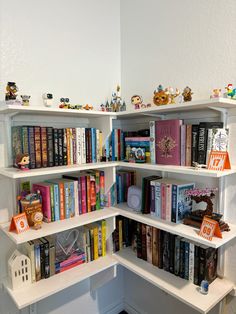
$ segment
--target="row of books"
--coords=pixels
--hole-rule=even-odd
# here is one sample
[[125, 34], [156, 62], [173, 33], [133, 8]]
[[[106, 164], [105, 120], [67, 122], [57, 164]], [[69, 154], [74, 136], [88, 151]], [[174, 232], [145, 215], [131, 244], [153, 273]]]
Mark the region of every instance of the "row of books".
[[32, 282], [33, 282], [48, 278], [54, 275], [65, 271], [81, 264], [95, 260], [106, 255], [106, 221], [102, 219], [102, 221], [79, 228], [60, 233], [55, 236], [50, 236], [26, 242], [24, 245], [24, 250], [30, 259], [31, 263]]
[[50, 179], [44, 182], [34, 183], [32, 186], [33, 191], [40, 191], [42, 198], [42, 208], [45, 222], [51, 222], [70, 218], [79, 215], [104, 208], [105, 202], [105, 172], [97, 170], [93, 171], [85, 171], [78, 173], [73, 173], [73, 175], [64, 175], [63, 178], [54, 179]]
[[223, 122], [200, 122], [200, 124], [188, 125], [183, 124], [183, 120], [177, 120], [150, 121], [150, 157], [153, 164], [177, 165], [188, 166], [192, 166], [193, 162], [196, 162], [200, 164], [207, 164], [209, 156], [211, 150], [223, 151], [227, 151], [228, 147], [228, 138], [229, 130], [224, 128], [223, 127]]
[[131, 246], [136, 253], [138, 258], [142, 259], [150, 263], [159, 268], [169, 272], [184, 279], [188, 280], [199, 286], [202, 280], [206, 280], [210, 283], [217, 277], [217, 249], [201, 245], [198, 244], [181, 237], [138, 222], [132, 221], [129, 219], [121, 217], [117, 218], [116, 229], [113, 235], [114, 251], [119, 251], [124, 247]]
[[159, 176], [151, 176], [142, 178], [142, 213], [146, 214], [150, 214], [162, 219], [176, 223], [181, 222], [192, 210], [192, 201], [190, 197], [186, 195], [186, 191], [191, 190], [195, 188], [195, 183], [188, 182], [169, 178], [165, 178], [163, 179]]
[[116, 173], [116, 180], [117, 198], [117, 203], [126, 202], [127, 202], [127, 199], [128, 189], [131, 185], [135, 185], [136, 181], [136, 173], [135, 171], [119, 170]]
[[36, 168], [69, 165], [91, 163], [99, 162], [103, 154], [102, 149], [102, 132], [95, 128], [58, 128], [34, 126], [12, 126], [12, 151], [13, 165], [15, 165], [16, 156], [23, 153], [30, 155], [30, 168], [32, 169]]

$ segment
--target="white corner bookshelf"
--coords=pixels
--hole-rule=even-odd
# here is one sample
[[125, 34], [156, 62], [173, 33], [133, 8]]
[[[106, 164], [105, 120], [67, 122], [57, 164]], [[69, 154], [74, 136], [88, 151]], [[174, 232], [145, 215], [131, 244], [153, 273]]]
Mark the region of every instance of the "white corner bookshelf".
[[108, 256], [98, 258], [98, 259], [88, 263], [83, 264], [61, 273], [55, 275], [49, 278], [40, 280], [40, 281], [34, 283], [23, 289], [13, 290], [9, 284], [7, 280], [3, 283], [6, 290], [9, 294], [16, 305], [18, 309], [22, 309], [28, 306], [52, 295], [56, 293], [74, 285], [101, 272], [117, 265], [117, 260], [113, 256], [107, 255]]
[[236, 225], [232, 224], [229, 224], [230, 230], [229, 232], [222, 232], [222, 238], [213, 237], [212, 242], [198, 235], [199, 229], [180, 223], [177, 224], [172, 222], [168, 222], [164, 220], [158, 218], [150, 214], [144, 214], [136, 212], [132, 209], [127, 206], [127, 203], [119, 203], [117, 206], [113, 207], [115, 213], [127, 218], [137, 221], [142, 223], [177, 235], [200, 244], [206, 245], [214, 248], [218, 248], [226, 244], [235, 238], [236, 238]]
[[[224, 279], [217, 278], [210, 286], [208, 296], [201, 295], [195, 285], [160, 269], [136, 257], [134, 253], [128, 248], [113, 254], [110, 247], [111, 235], [115, 228], [115, 217], [120, 215], [160, 229], [178, 235], [195, 242], [216, 248], [222, 247], [236, 237], [236, 225], [230, 224], [231, 232], [223, 232], [223, 239], [213, 238], [212, 242], [198, 236], [198, 230], [189, 226], [167, 222], [149, 215], [138, 214], [127, 207], [127, 204], [118, 204], [118, 206], [108, 208], [48, 224], [44, 222], [41, 230], [31, 230], [19, 235], [13, 232], [9, 232], [9, 223], [0, 227], [1, 235], [10, 239], [16, 246], [35, 239], [68, 230], [101, 220], [106, 219], [109, 226], [109, 234], [107, 238], [108, 249], [106, 256], [92, 262], [84, 264], [31, 285], [27, 289], [12, 290], [6, 279], [4, 286], [18, 308], [22, 309], [82, 281], [119, 264], [130, 270], [174, 297], [198, 311], [205, 314], [233, 290], [234, 284]], [[115, 172], [116, 168], [143, 170], [153, 172], [188, 175], [200, 177], [202, 181], [211, 178], [219, 179], [220, 184], [224, 186], [225, 177], [236, 174], [236, 168], [219, 172], [202, 169], [197, 170], [192, 167], [172, 166], [130, 163], [119, 161], [44, 168], [35, 169], [27, 171], [21, 171], [15, 168], [9, 167], [11, 125], [16, 116], [20, 115], [20, 121], [31, 116], [65, 117], [78, 118], [78, 125], [81, 118], [86, 118], [87, 125], [101, 129], [105, 137], [109, 135], [112, 130], [112, 121], [123, 120], [126, 124], [129, 120], [142, 119], [145, 115], [151, 119], [165, 118], [170, 114], [177, 114], [186, 113], [196, 116], [198, 111], [216, 111], [220, 114], [230, 109], [236, 108], [236, 101], [225, 98], [216, 99], [198, 100], [185, 103], [162, 106], [136, 110], [130, 110], [123, 112], [109, 112], [51, 108], [36, 106], [25, 107], [21, 106], [12, 106], [2, 102], [0, 110], [0, 115], [4, 116], [5, 148], [5, 162], [4, 167], [0, 168], [0, 176], [10, 179], [12, 183], [12, 189], [9, 193], [9, 199], [12, 192], [12, 202], [14, 202], [16, 190], [15, 186], [19, 179], [39, 177], [41, 181], [43, 176], [54, 175], [60, 175], [79, 171], [97, 169], [107, 169], [106, 174], [109, 182], [106, 190], [116, 181]], [[225, 202], [222, 196], [221, 205]]]
[[234, 287], [233, 283], [225, 279], [216, 278], [210, 285], [209, 288], [209, 292], [207, 295], [203, 295], [198, 291], [199, 287], [186, 280], [180, 278], [170, 273], [156, 267], [151, 264], [136, 257], [136, 254], [129, 248], [125, 248], [120, 251], [114, 254], [119, 264], [120, 264], [137, 275], [141, 277], [162, 290], [171, 295], [180, 301], [186, 304], [192, 308], [204, 314], [208, 312], [228, 294], [232, 291]]

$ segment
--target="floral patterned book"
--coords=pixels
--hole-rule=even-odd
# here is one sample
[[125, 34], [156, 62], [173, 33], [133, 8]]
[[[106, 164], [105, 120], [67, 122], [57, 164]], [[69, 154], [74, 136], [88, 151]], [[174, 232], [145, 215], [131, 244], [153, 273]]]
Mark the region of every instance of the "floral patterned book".
[[181, 143], [180, 138], [180, 127], [182, 124], [182, 120], [164, 120], [155, 122], [156, 154], [156, 164], [173, 165], [181, 165], [181, 154], [180, 156], [181, 151], [180, 147]]

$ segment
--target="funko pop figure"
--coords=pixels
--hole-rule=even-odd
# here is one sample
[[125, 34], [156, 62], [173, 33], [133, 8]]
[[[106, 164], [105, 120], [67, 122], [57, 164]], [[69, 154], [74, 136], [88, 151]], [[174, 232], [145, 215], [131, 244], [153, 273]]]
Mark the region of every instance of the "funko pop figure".
[[44, 93], [42, 96], [43, 100], [43, 104], [47, 107], [51, 107], [53, 104], [53, 94], [49, 93]]
[[15, 166], [24, 171], [29, 170], [29, 165], [30, 161], [29, 154], [18, 154], [16, 157]]
[[22, 105], [25, 106], [29, 106], [29, 100], [31, 96], [25, 95], [21, 95], [22, 101]]
[[6, 87], [6, 91], [5, 100], [7, 101], [12, 100], [16, 100], [17, 95], [18, 87], [17, 87], [15, 82], [8, 82], [7, 86]]
[[131, 97], [131, 102], [133, 106], [134, 104], [134, 109], [140, 109], [142, 106], [143, 100], [142, 102], [142, 97], [138, 95], [135, 95]]

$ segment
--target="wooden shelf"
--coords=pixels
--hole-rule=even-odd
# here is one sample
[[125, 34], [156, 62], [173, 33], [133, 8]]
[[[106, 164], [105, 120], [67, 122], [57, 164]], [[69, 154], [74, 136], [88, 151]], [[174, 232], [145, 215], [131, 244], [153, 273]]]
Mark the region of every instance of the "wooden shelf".
[[129, 248], [126, 248], [114, 254], [119, 264], [146, 280], [177, 299], [198, 311], [202, 313], [206, 313], [209, 311], [227, 295], [234, 287], [233, 283], [224, 279], [217, 278], [209, 287], [209, 291], [208, 295], [204, 295], [199, 292], [198, 287], [190, 282], [158, 268], [142, 260], [137, 258], [135, 253]]
[[116, 265], [117, 261], [113, 257], [108, 255], [109, 256], [101, 257], [96, 260], [76, 267], [61, 273], [53, 276], [47, 279], [40, 280], [39, 282], [34, 283], [23, 289], [12, 290], [7, 281], [4, 284], [4, 286], [18, 308], [21, 309], [32, 304], [37, 302], [54, 294], [58, 292], [82, 281], [100, 272]]
[[101, 162], [99, 163], [92, 163], [77, 165], [78, 164], [67, 166], [49, 167], [45, 168], [31, 169], [27, 171], [23, 171], [16, 168], [0, 168], [0, 175], [13, 179], [16, 179], [32, 177], [49, 175], [53, 175], [69, 173], [79, 171], [97, 169], [102, 169], [117, 166], [117, 162]]
[[15, 243], [20, 244], [32, 240], [60, 232], [78, 227], [98, 221], [104, 219], [114, 217], [119, 213], [114, 210], [107, 208], [88, 213], [68, 219], [58, 221], [50, 223], [43, 223], [42, 228], [38, 230], [31, 229], [21, 234], [17, 234], [16, 232], [9, 232], [9, 223], [0, 226], [0, 230]]
[[179, 173], [185, 175], [193, 175], [200, 176], [213, 177], [218, 178], [234, 174], [236, 173], [236, 169], [226, 170], [222, 171], [218, 171], [203, 169], [196, 169], [192, 167], [181, 166], [163, 165], [156, 164], [142, 163], [141, 163], [140, 163], [118, 162], [118, 166], [125, 168], [129, 168], [141, 170], [158, 171], [162, 171], [170, 173]]
[[197, 242], [197, 243], [206, 245], [210, 247], [217, 248], [224, 245], [236, 237], [236, 226], [232, 224], [229, 224], [231, 230], [228, 232], [222, 232], [223, 237], [222, 239], [213, 237], [212, 241], [203, 238], [198, 235], [199, 229], [188, 226], [181, 223], [177, 224], [160, 219], [150, 214], [146, 215], [136, 212], [128, 207], [126, 203], [121, 203], [114, 207], [114, 211], [120, 215], [134, 220], [143, 223], [157, 228], [180, 236], [193, 241]]

